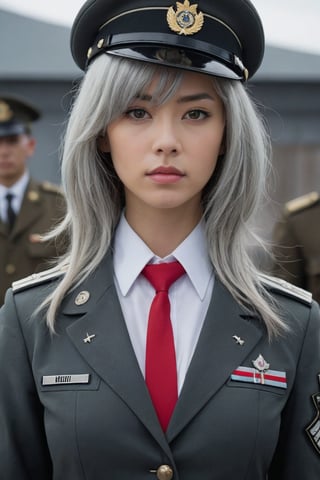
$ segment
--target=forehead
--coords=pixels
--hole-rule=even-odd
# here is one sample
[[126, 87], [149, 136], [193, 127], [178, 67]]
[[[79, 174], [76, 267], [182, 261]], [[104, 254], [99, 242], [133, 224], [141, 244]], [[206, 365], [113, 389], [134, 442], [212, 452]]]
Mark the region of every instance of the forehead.
[[159, 72], [154, 75], [151, 81], [143, 90], [140, 95], [146, 95], [150, 96], [154, 99], [165, 101], [176, 95], [184, 95], [200, 93], [216, 94], [215, 86], [213, 78], [207, 75], [193, 72], [189, 72], [173, 71], [171, 74], [164, 76]]
[[21, 134], [19, 135], [10, 135], [0, 136], [0, 143], [6, 143], [14, 145], [23, 145], [27, 142], [28, 138], [26, 135]]

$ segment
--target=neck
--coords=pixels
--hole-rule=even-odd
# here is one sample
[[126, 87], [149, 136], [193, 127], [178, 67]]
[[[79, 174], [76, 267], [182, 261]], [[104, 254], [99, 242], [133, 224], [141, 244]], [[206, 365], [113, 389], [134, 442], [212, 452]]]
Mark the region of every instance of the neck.
[[148, 246], [154, 254], [162, 258], [168, 255], [177, 248], [198, 224], [203, 213], [197, 209], [191, 213], [187, 208], [182, 209], [172, 211], [167, 209], [160, 209], [155, 212], [153, 208], [152, 211], [137, 212], [126, 209], [126, 218], [128, 222], [133, 229]]

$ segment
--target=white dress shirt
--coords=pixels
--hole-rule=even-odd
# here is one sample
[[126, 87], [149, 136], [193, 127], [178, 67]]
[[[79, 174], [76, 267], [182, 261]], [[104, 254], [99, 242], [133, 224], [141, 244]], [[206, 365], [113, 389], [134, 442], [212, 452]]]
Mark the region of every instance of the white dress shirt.
[[114, 246], [114, 260], [115, 284], [129, 334], [141, 371], [145, 376], [145, 358], [147, 325], [150, 306], [155, 294], [154, 288], [141, 273], [146, 264], [166, 262], [177, 260], [181, 263], [187, 273], [172, 285], [169, 291], [169, 296], [171, 307], [171, 316], [176, 352], [178, 380], [178, 391], [180, 392], [202, 328], [213, 290], [214, 279], [213, 268], [208, 255], [203, 223], [199, 223], [186, 239], [168, 256], [164, 258], [157, 257], [133, 230], [128, 223], [123, 214], [116, 231]]
[[30, 177], [29, 173], [25, 172], [21, 178], [13, 185], [9, 188], [4, 186], [0, 184], [0, 213], [1, 219], [3, 223], [7, 223], [7, 202], [6, 195], [10, 192], [13, 196], [12, 203], [12, 207], [17, 216], [21, 208], [22, 203], [23, 199]]

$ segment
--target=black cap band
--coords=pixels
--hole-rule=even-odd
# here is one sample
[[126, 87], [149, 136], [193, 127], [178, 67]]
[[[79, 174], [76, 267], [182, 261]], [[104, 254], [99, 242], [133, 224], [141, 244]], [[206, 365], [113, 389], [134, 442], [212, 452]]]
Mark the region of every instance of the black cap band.
[[[122, 49], [123, 56], [140, 60], [150, 61], [154, 63], [159, 63], [169, 66], [181, 66], [186, 69], [195, 70], [201, 69], [210, 73], [210, 66], [214, 60], [223, 64], [232, 70], [234, 77], [230, 71], [230, 76], [236, 79], [246, 79], [246, 70], [241, 61], [236, 55], [221, 48], [203, 41], [194, 39], [190, 42], [188, 37], [184, 37], [170, 34], [147, 32], [114, 34], [104, 33], [103, 28], [97, 37], [95, 42], [88, 52], [87, 66], [96, 56], [107, 52], [121, 56]], [[170, 62], [170, 54], [161, 56], [162, 48], [173, 49], [175, 48], [182, 49], [180, 64], [178, 55], [173, 55]], [[217, 74], [215, 67], [211, 73]]]
[[20, 123], [16, 122], [8, 122], [4, 123], [0, 122], [0, 137], [7, 137], [21, 135], [26, 133], [26, 126]]
[[[250, 0], [198, 0], [196, 4], [191, 0], [182, 0], [178, 2], [167, 0], [88, 0], [78, 14], [73, 25], [71, 35], [71, 48], [73, 57], [80, 68], [84, 69], [99, 54], [104, 53], [201, 72], [233, 79], [244, 80], [253, 75], [260, 65], [264, 51], [264, 37], [263, 28], [258, 14]], [[174, 54], [180, 51], [182, 60]], [[168, 48], [168, 54], [163, 53]]]

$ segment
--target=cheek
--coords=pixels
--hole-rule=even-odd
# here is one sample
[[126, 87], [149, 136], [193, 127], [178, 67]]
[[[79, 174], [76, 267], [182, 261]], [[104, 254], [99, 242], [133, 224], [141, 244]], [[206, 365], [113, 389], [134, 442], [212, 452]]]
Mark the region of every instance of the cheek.
[[113, 166], [115, 171], [121, 182], [125, 185], [132, 179], [133, 175], [133, 169], [132, 165], [133, 163], [128, 155], [126, 155], [122, 152], [113, 152], [112, 155]]
[[20, 149], [15, 149], [15, 151], [13, 151], [13, 156], [15, 159], [15, 164], [18, 166], [22, 166], [25, 162], [26, 158], [28, 158], [28, 156], [27, 152], [23, 149], [19, 148]]
[[213, 139], [211, 134], [210, 138], [205, 138], [198, 142], [195, 147], [197, 152], [196, 155], [199, 161], [199, 165], [200, 169], [209, 172], [209, 171], [213, 172], [216, 167], [217, 161], [218, 163], [218, 158], [221, 153], [222, 149], [222, 135], [217, 136], [216, 139]]

